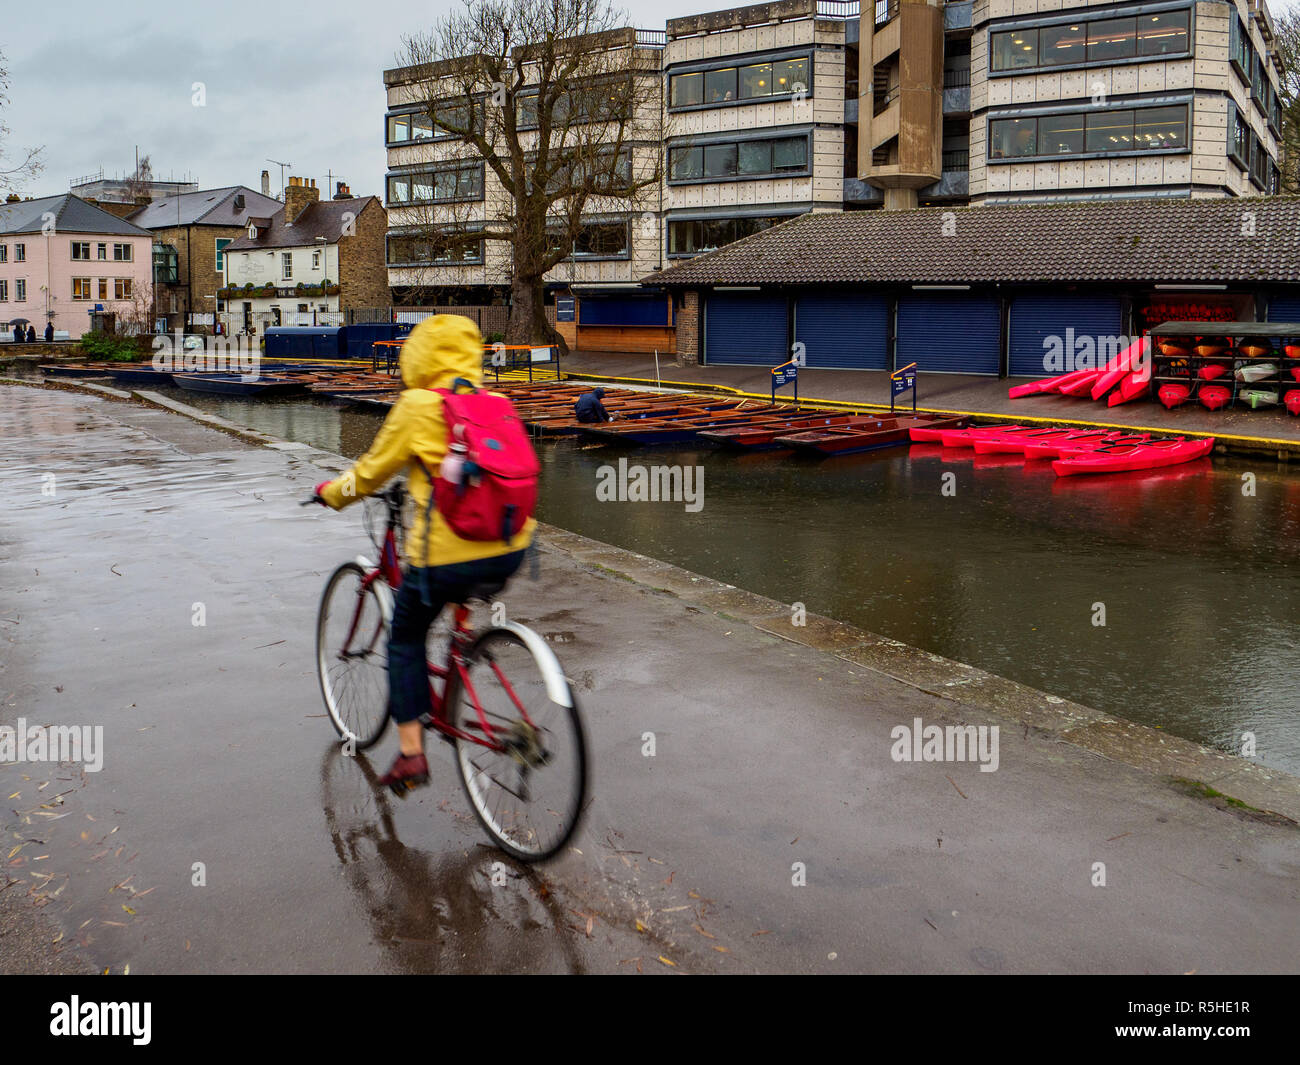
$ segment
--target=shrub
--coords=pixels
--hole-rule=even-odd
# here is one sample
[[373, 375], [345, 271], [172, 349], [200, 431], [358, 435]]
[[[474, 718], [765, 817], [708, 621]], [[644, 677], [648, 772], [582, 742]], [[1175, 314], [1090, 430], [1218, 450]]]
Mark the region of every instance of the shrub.
[[98, 332], [87, 332], [80, 338], [80, 351], [90, 359], [112, 361], [133, 361], [139, 357], [141, 350], [138, 338], [124, 337]]

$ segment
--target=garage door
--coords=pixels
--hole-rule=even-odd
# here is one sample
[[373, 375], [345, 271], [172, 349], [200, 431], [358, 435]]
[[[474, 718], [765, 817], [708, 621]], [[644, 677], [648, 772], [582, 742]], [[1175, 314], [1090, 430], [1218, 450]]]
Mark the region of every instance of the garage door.
[[785, 296], [743, 296], [724, 294], [714, 294], [707, 297], [705, 308], [705, 364], [728, 364], [777, 366], [789, 360], [787, 329], [787, 302]]
[[[1092, 337], [1095, 352], [1106, 350], [1097, 338], [1120, 336], [1123, 331], [1121, 307], [1119, 297], [1052, 295], [1022, 295], [1013, 299], [1010, 315], [1009, 367], [1011, 375], [1039, 377], [1063, 371], [1047, 369], [1044, 364], [1047, 338], [1058, 337], [1068, 358], [1069, 352], [1065, 345], [1068, 330], [1072, 330], [1075, 338]], [[1064, 369], [1074, 368], [1070, 361]]]
[[1269, 299], [1267, 319], [1271, 322], [1289, 323], [1300, 323], [1300, 296], [1274, 296]]
[[888, 303], [881, 297], [848, 292], [803, 295], [797, 298], [795, 308], [795, 340], [804, 345], [805, 365], [812, 368], [886, 369], [888, 365]]
[[912, 295], [899, 299], [897, 317], [897, 368], [914, 362], [921, 371], [995, 375], [999, 373], [1001, 348], [1000, 301], [995, 297], [964, 295]]

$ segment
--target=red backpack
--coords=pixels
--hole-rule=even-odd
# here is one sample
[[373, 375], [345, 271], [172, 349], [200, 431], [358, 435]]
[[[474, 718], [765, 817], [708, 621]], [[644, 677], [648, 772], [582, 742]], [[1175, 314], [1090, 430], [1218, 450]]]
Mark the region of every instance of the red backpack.
[[431, 389], [443, 397], [443, 416], [448, 430], [448, 449], [432, 482], [431, 506], [435, 506], [452, 532], [460, 538], [475, 541], [502, 541], [508, 544], [534, 513], [540, 465], [524, 426], [508, 398], [471, 387], [469, 392], [455, 392], [456, 386], [470, 384], [459, 378], [450, 389]]

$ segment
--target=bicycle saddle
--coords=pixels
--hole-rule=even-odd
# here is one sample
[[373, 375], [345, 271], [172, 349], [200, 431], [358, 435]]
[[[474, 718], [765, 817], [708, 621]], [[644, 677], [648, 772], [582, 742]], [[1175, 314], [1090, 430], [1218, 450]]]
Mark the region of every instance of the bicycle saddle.
[[485, 603], [489, 603], [504, 589], [506, 582], [500, 581], [496, 582], [487, 582], [476, 585], [463, 596], [463, 602], [467, 604], [475, 600], [479, 600]]

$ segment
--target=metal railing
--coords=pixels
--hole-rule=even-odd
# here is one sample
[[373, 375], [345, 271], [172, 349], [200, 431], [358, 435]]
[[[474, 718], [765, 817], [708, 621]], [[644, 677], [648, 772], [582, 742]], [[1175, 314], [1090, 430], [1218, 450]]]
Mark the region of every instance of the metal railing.
[[635, 43], [640, 46], [657, 47], [666, 47], [667, 30], [637, 29], [635, 33]]
[[944, 69], [943, 89], [948, 89], [969, 87], [971, 83], [970, 68]]
[[876, 0], [874, 16], [874, 27], [879, 28], [891, 21], [898, 15], [898, 0]]
[[816, 16], [822, 18], [847, 19], [858, 17], [860, 13], [860, 5], [859, 0], [817, 0], [816, 9]]
[[969, 163], [970, 155], [969, 150], [948, 150], [942, 152], [942, 172], [965, 172], [969, 170]]
[[880, 114], [888, 108], [899, 96], [899, 87], [895, 86], [882, 95], [880, 94], [873, 94], [873, 116]]

